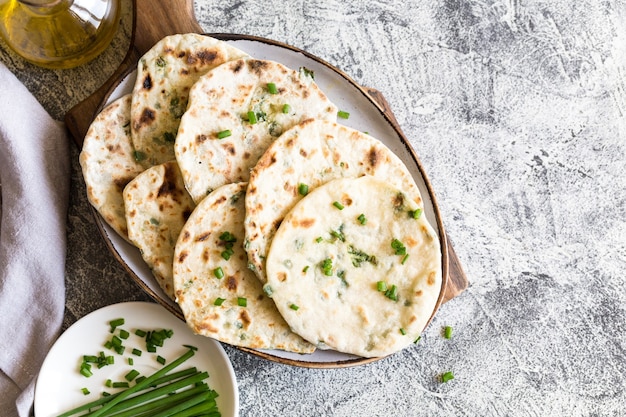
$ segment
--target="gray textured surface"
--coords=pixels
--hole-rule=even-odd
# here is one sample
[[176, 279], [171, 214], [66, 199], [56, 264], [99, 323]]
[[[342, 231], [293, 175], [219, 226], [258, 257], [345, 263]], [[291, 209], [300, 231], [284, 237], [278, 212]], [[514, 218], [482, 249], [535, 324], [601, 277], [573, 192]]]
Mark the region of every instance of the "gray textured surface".
[[[625, 416], [626, 390], [626, 219], [626, 4], [622, 1], [559, 1], [548, 2], [439, 0], [410, 6], [399, 0], [369, 2], [317, 1], [210, 2], [196, 1], [196, 14], [205, 31], [243, 33], [271, 38], [300, 47], [339, 67], [360, 83], [382, 91], [425, 166], [435, 188], [448, 231], [472, 284], [464, 294], [443, 306], [419, 345], [368, 366], [337, 370], [308, 370], [268, 362], [227, 347], [240, 384], [241, 416]], [[68, 237], [66, 326], [100, 306], [120, 301], [147, 298], [115, 262], [98, 235], [86, 200], [75, 149]], [[97, 88], [121, 61], [129, 32], [129, 10], [127, 6], [121, 31], [108, 51], [86, 67], [67, 71], [43, 71], [21, 61], [0, 42], [0, 59], [19, 76], [56, 119]], [[439, 373], [452, 369], [456, 378], [445, 385], [437, 381]], [[446, 341], [440, 334], [443, 325], [454, 326], [454, 338]]]

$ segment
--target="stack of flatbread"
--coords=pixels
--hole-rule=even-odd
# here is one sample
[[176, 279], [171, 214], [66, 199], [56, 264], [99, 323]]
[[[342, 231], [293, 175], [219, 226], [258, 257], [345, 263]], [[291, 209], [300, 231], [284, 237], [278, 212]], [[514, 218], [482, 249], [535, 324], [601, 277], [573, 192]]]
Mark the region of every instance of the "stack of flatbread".
[[415, 342], [433, 313], [441, 288], [441, 252], [436, 234], [426, 219], [419, 190], [403, 162], [378, 139], [337, 123], [337, 108], [317, 85], [310, 70], [289, 68], [275, 61], [256, 59], [222, 41], [196, 34], [167, 36], [142, 57], [137, 68], [137, 81], [131, 93], [111, 103], [95, 118], [87, 134], [80, 157], [89, 200], [115, 232], [137, 247], [165, 293], [178, 303], [189, 326], [197, 333], [237, 346], [310, 353], [319, 347], [366, 357], [386, 356]]

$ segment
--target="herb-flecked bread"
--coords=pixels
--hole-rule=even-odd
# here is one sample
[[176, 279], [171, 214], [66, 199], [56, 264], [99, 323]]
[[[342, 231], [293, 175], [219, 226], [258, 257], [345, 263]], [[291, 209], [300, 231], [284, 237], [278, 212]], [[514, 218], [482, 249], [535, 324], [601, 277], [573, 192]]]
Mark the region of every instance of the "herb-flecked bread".
[[154, 45], [140, 60], [137, 67], [137, 78], [133, 89], [131, 114], [132, 118], [132, 143], [142, 164], [146, 167], [174, 160], [174, 142], [182, 114], [186, 110], [190, 88], [200, 76], [225, 62], [248, 55], [225, 42], [208, 36], [192, 33], [167, 36]]
[[171, 161], [150, 168], [141, 173], [126, 186], [123, 194], [130, 241], [140, 249], [142, 257], [150, 268], [159, 285], [171, 299], [175, 300], [172, 273], [173, 257], [175, 245], [182, 228], [195, 206], [193, 201], [185, 189], [179, 169], [175, 161]]
[[271, 145], [255, 166], [250, 176], [246, 200], [246, 220], [245, 224], [246, 248], [251, 266], [261, 281], [265, 282], [265, 260], [272, 238], [284, 216], [306, 193], [303, 189], [311, 190], [333, 179], [369, 175], [388, 181], [401, 189], [420, 206], [422, 205], [421, 195], [407, 168], [395, 154], [379, 140], [369, 135], [337, 123], [319, 120], [308, 120], [287, 131]]
[[136, 162], [130, 136], [130, 115], [131, 95], [129, 94], [114, 101], [98, 114], [92, 123], [85, 137], [79, 159], [84, 179], [86, 184], [88, 200], [115, 232], [128, 241], [128, 233], [123, 200], [123, 191], [128, 182], [144, 170], [143, 166]]
[[262, 285], [247, 267], [246, 255], [242, 246], [243, 234], [244, 203], [246, 183], [236, 183], [220, 187], [199, 203], [181, 232], [176, 248], [174, 262], [174, 283], [177, 301], [183, 312], [187, 323], [194, 332], [234, 345], [252, 348], [277, 349], [305, 353], [315, 351], [313, 346], [291, 331], [271, 300], [263, 292]]
[[273, 239], [267, 259], [267, 283], [264, 288], [274, 301], [278, 309], [294, 331], [316, 346], [365, 357], [385, 356], [407, 347], [418, 338], [434, 310], [442, 286], [441, 258], [438, 238], [416, 203], [397, 187], [370, 176], [334, 180], [318, 187], [297, 203], [284, 219]]
[[228, 62], [202, 76], [191, 89], [188, 108], [182, 118], [175, 144], [175, 153], [189, 192], [196, 203], [219, 186], [248, 180], [250, 171], [268, 146], [285, 131], [294, 125], [308, 118], [336, 120], [337, 108], [316, 85], [309, 72], [292, 70], [277, 62], [249, 58]]

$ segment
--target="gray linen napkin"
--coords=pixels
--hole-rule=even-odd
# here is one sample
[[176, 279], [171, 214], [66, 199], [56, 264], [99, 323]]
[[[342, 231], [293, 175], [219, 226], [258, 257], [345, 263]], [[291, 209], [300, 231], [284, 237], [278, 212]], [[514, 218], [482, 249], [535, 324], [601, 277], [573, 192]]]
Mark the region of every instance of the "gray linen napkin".
[[0, 185], [1, 189], [0, 234], [0, 413], [4, 416], [27, 416], [31, 411], [37, 374], [48, 351], [57, 337], [61, 328], [65, 301], [64, 273], [66, 249], [66, 222], [69, 188], [69, 141], [65, 130], [61, 123], [53, 120], [30, 93], [4, 65], [0, 64]]

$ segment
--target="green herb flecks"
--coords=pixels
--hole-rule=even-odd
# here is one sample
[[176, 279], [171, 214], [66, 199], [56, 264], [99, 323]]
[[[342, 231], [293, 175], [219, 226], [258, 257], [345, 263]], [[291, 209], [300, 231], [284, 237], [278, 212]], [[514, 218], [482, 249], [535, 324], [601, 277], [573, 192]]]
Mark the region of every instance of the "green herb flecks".
[[176, 138], [176, 136], [174, 133], [170, 132], [165, 132], [163, 135], [164, 141], [167, 143], [174, 143]]
[[274, 121], [269, 124], [269, 129], [268, 127], [269, 132], [272, 137], [276, 137], [280, 136], [283, 132], [283, 126], [278, 123]]
[[222, 259], [229, 260], [234, 253], [234, 249], [233, 251], [234, 244], [237, 240], [235, 236], [228, 231], [226, 231], [219, 235], [219, 245], [225, 248], [221, 253]]
[[333, 267], [332, 260], [331, 258], [327, 258], [322, 261], [321, 266], [324, 275], [328, 276], [332, 276], [332, 271]]
[[217, 132], [217, 134], [216, 135], [218, 139], [223, 139], [231, 136], [232, 134], [231, 130], [224, 130]]
[[405, 255], [406, 253], [406, 248], [404, 244], [399, 240], [394, 238], [391, 243], [391, 247], [396, 255]]
[[407, 213], [409, 213], [409, 217], [414, 219], [418, 219], [421, 217], [422, 213], [422, 209], [419, 208], [415, 210], [411, 210]]
[[370, 255], [358, 249], [351, 245], [348, 248], [348, 252], [351, 256], [353, 266], [357, 267], [361, 267], [364, 262], [368, 262], [376, 266], [378, 262], [376, 257], [374, 255]]
[[258, 122], [257, 117], [254, 111], [248, 111], [247, 114], [247, 119], [249, 123], [253, 125], [257, 123]]
[[305, 78], [309, 78], [312, 80], [314, 80], [314, 71], [307, 68], [303, 66], [299, 68], [299, 72], [300, 76]]
[[267, 89], [270, 94], [278, 94], [278, 89], [275, 83], [270, 83], [272, 82], [268, 83], [267, 84]]
[[170, 100], [169, 107], [169, 111], [172, 116], [177, 119], [180, 119], [184, 113], [186, 108], [186, 103], [181, 101], [179, 97], [172, 97]]
[[135, 161], [140, 162], [146, 159], [147, 157], [145, 153], [140, 151], [135, 150], [134, 152], [133, 150], [133, 156], [135, 160]]
[[331, 230], [330, 233], [331, 236], [333, 241], [339, 240], [339, 241], [343, 242], [347, 241], [343, 232], [344, 226], [343, 224], [336, 230]]
[[444, 373], [441, 376], [441, 382], [444, 383], [445, 383], [455, 378], [453, 372], [449, 371]]

